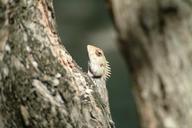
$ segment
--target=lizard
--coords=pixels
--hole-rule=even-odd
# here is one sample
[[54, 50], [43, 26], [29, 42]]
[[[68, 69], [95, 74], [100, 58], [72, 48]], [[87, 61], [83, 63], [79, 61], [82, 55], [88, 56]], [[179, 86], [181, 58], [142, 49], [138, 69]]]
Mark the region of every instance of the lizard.
[[91, 45], [87, 45], [87, 49], [89, 58], [88, 69], [88, 75], [93, 78], [96, 78], [105, 80], [110, 77], [111, 71], [109, 64], [109, 62], [107, 61], [105, 56], [103, 50], [95, 46]]
[[95, 46], [91, 45], [87, 45], [87, 50], [89, 59], [88, 66], [88, 76], [91, 77], [96, 86], [95, 90], [97, 94], [98, 92], [99, 94], [99, 100], [101, 100], [100, 102], [104, 110], [105, 109], [107, 113], [107, 118], [109, 118], [110, 119], [109, 124], [110, 127], [115, 127], [110, 115], [111, 115], [110, 112], [108, 96], [108, 92], [106, 86], [106, 80], [110, 77], [111, 73], [111, 69], [109, 63], [106, 58], [104, 54], [103, 50]]
[[106, 85], [106, 79], [110, 77], [111, 71], [109, 64], [109, 62], [107, 61], [105, 56], [103, 50], [95, 46], [91, 45], [87, 45], [88, 57], [89, 57], [88, 68], [88, 74], [93, 80], [97, 86], [98, 91], [101, 97], [104, 102], [105, 106], [108, 102], [108, 95]]

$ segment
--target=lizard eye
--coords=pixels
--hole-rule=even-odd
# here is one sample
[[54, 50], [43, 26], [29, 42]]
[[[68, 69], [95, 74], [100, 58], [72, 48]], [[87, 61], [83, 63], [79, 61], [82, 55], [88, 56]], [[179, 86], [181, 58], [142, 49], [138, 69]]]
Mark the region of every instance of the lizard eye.
[[102, 53], [100, 51], [96, 50], [95, 53], [96, 55], [100, 57], [101, 55], [102, 57]]

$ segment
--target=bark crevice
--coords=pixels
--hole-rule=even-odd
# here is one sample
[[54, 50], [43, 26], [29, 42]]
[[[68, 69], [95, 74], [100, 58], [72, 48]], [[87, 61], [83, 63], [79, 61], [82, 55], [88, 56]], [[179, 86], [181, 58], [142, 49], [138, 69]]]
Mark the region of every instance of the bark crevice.
[[[90, 127], [88, 128], [102, 127], [111, 128], [110, 124], [112, 120], [109, 112], [104, 109], [98, 99], [99, 94], [94, 92], [94, 87], [96, 87], [89, 76], [80, 69], [63, 45], [57, 33], [55, 26], [55, 18], [52, 4], [52, 0], [47, 1], [43, 0], [33, 1], [35, 0], [22, 0], [18, 1], [4, 0], [0, 0], [0, 18], [2, 19], [0, 23], [0, 101], [0, 120], [2, 128], [32, 127], [39, 128], [59, 128], [64, 127], [69, 128], [76, 127], [74, 128]], [[82, 99], [82, 97], [87, 97], [87, 99]]]

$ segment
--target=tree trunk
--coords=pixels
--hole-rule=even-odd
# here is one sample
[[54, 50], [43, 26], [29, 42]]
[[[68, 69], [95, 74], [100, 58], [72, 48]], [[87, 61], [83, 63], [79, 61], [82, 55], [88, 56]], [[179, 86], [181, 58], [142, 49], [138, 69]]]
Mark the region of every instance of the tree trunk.
[[192, 128], [192, 0], [107, 0], [118, 33], [119, 45], [129, 67], [131, 75], [134, 81], [134, 93], [136, 100], [138, 109], [141, 119], [141, 126], [144, 128]]
[[55, 28], [55, 17], [52, 5], [52, 0], [0, 0], [0, 78], [0, 128], [61, 128], [109, 128], [114, 127], [110, 114], [107, 109], [103, 107], [98, 92], [96, 91], [96, 85], [93, 83], [91, 78], [81, 70], [63, 46]]

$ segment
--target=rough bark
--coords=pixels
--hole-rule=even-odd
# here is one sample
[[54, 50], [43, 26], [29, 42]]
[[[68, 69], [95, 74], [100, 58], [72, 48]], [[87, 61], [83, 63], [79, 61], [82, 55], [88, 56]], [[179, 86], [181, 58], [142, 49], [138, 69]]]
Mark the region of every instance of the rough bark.
[[115, 26], [118, 32], [119, 46], [129, 67], [131, 76], [134, 81], [134, 93], [136, 100], [138, 109], [141, 119], [141, 126], [144, 128], [192, 128], [192, 54], [192, 0], [107, 0], [108, 4], [111, 11]]
[[52, 0], [0, 0], [0, 128], [22, 128], [26, 127], [33, 128], [107, 128], [115, 127], [111, 119], [110, 114], [102, 105], [98, 92], [95, 91], [96, 86], [88, 76], [78, 66], [63, 46], [55, 28], [55, 17], [52, 5]]

